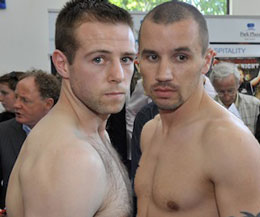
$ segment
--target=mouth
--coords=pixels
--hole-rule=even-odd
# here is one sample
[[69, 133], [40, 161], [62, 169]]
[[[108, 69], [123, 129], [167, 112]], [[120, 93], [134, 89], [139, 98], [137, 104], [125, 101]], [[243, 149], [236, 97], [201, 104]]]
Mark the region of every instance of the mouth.
[[177, 90], [176, 88], [168, 87], [169, 86], [164, 87], [166, 86], [162, 87], [159, 86], [153, 89], [153, 90], [155, 94], [155, 96], [157, 96], [159, 98], [168, 98], [172, 96], [172, 94], [173, 94], [178, 91]]
[[15, 116], [17, 117], [21, 117], [23, 115], [19, 112], [15, 111]]
[[104, 94], [106, 95], [125, 95], [125, 92], [115, 91], [114, 92], [110, 92]]
[[154, 91], [169, 92], [167, 91], [174, 92], [178, 89], [175, 88], [167, 87], [158, 87], [154, 88]]
[[118, 91], [120, 92], [116, 91], [111, 92], [105, 93], [105, 96], [111, 99], [119, 100], [120, 98], [120, 100], [125, 97], [126, 93], [124, 92]]

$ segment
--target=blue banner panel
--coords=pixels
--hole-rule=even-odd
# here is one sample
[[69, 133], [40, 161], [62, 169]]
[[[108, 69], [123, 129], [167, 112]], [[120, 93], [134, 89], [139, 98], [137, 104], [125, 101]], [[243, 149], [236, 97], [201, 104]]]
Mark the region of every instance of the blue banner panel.
[[0, 0], [0, 9], [5, 9], [6, 8], [6, 4], [5, 0]]

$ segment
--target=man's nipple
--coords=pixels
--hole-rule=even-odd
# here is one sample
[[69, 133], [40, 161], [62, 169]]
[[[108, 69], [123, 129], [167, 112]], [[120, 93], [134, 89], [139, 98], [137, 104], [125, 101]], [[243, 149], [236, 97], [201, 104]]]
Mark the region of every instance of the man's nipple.
[[170, 210], [174, 211], [178, 211], [180, 209], [178, 205], [178, 204], [173, 201], [169, 201], [167, 202], [167, 206]]

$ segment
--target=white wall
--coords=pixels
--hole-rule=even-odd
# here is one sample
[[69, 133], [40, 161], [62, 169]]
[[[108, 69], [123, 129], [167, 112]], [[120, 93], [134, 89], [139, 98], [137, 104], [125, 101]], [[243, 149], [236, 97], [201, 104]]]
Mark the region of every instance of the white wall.
[[48, 50], [49, 52], [49, 44], [48, 37], [49, 39], [48, 24], [48, 9], [60, 9], [67, 0], [21, 0], [23, 1], [6, 0], [7, 9], [3, 10], [0, 10], [0, 24], [1, 28], [0, 33], [0, 75], [15, 70], [20, 70], [24, 71], [33, 68], [43, 69], [50, 72], [50, 64]]
[[230, 10], [232, 15], [260, 15], [260, 9], [259, 11], [260, 5], [260, 0], [230, 0], [231, 5]]
[[[0, 33], [0, 75], [15, 70], [28, 70], [32, 68], [37, 68], [50, 71], [49, 50], [49, 40], [48, 13], [48, 9], [61, 9], [61, 8], [67, 0], [6, 0], [7, 8], [4, 10], [0, 10], [0, 24], [1, 28]], [[259, 9], [260, 7], [260, 0], [231, 0], [231, 11], [233, 15], [260, 15]]]

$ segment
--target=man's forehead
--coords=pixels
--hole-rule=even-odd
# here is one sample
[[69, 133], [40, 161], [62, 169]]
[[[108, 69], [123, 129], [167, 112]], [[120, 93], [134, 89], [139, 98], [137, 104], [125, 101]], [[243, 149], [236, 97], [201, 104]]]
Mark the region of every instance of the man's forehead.
[[20, 80], [17, 85], [21, 85], [19, 86], [24, 85], [26, 85], [24, 84], [29, 85], [34, 85], [35, 81], [35, 78], [31, 76], [27, 77], [26, 77]]
[[129, 43], [129, 46], [133, 46], [135, 43], [134, 35], [132, 30], [128, 25], [124, 24], [113, 24], [107, 23], [109, 24], [99, 22], [91, 23], [87, 22], [82, 24], [76, 29], [75, 34], [77, 42], [82, 46], [82, 45], [86, 44], [91, 46], [92, 44], [99, 43], [109, 43], [115, 41], [119, 43], [125, 43], [125, 44]]
[[9, 87], [7, 82], [4, 82], [0, 83], [0, 88], [8, 88]]
[[24, 90], [32, 92], [32, 91], [35, 92], [37, 90], [38, 93], [37, 87], [36, 89], [35, 78], [31, 76], [29, 77], [24, 78], [17, 83], [17, 87], [15, 92], [17, 93], [20, 90]]
[[[195, 41], [199, 44], [199, 31], [198, 24], [194, 21], [190, 19], [185, 19], [183, 20], [167, 24], [165, 24], [155, 23], [150, 20], [145, 21], [142, 26], [139, 39], [139, 44], [141, 48], [144, 43], [150, 41], [155, 40], [155, 45], [158, 44], [165, 44], [166, 41], [174, 43], [176, 42], [180, 42]], [[162, 43], [158, 43], [158, 39], [164, 40], [160, 42]]]

